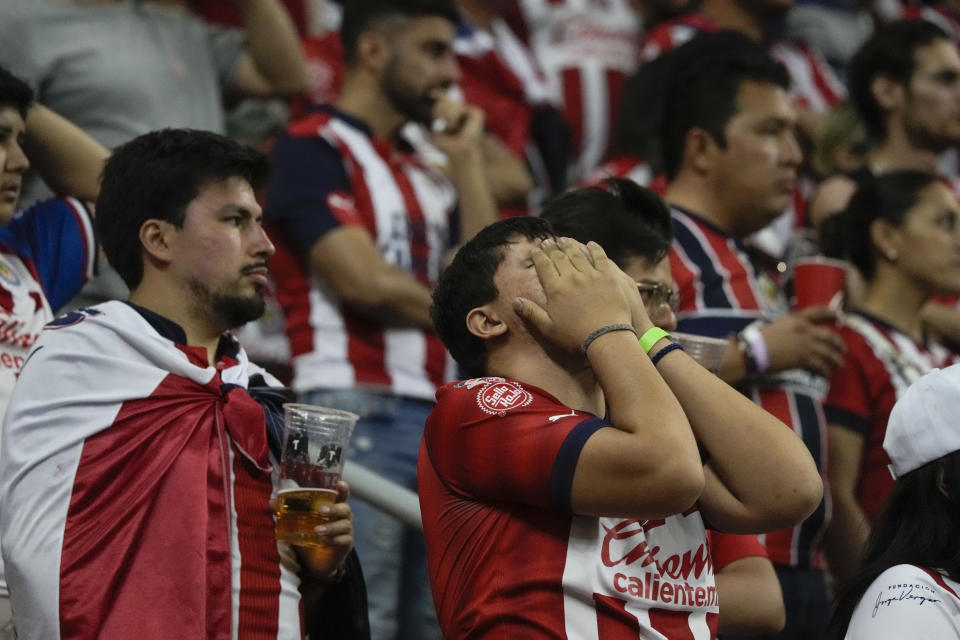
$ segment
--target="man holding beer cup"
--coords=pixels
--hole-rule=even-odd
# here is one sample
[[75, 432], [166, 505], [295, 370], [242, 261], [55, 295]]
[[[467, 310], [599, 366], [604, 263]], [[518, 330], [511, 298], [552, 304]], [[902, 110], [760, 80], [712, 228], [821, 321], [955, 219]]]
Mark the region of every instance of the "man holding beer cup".
[[[132, 291], [128, 302], [114, 301], [72, 312], [47, 325], [24, 366], [7, 411], [0, 462], [0, 525], [16, 627], [20, 638], [302, 638], [302, 600], [322, 589], [341, 615], [352, 615], [336, 592], [342, 588], [354, 595], [356, 584], [341, 581], [352, 542], [353, 533], [345, 483], [310, 542], [327, 548], [314, 553], [276, 541], [273, 499], [279, 485], [277, 458], [282, 393], [276, 380], [252, 362], [226, 331], [259, 317], [265, 307], [262, 296], [273, 246], [261, 227], [261, 212], [253, 193], [266, 176], [267, 160], [260, 154], [213, 133], [170, 129], [146, 134], [116, 149], [105, 169], [96, 211], [99, 236], [108, 258]], [[334, 629], [335, 616], [324, 623]]]

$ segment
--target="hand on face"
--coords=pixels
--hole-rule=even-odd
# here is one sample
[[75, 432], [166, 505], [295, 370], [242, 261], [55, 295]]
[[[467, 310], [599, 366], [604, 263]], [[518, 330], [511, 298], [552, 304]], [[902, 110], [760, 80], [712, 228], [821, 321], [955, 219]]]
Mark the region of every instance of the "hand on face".
[[[592, 242], [585, 246], [569, 238], [543, 240], [540, 249], [534, 249], [531, 256], [545, 296], [544, 307], [521, 297], [513, 302], [516, 313], [549, 340], [567, 351], [576, 352], [585, 338], [596, 329], [613, 324], [633, 324], [635, 312], [645, 314], [641, 300], [638, 306], [627, 291], [626, 276], [606, 255], [599, 245]], [[631, 279], [632, 294], [639, 298], [635, 283]]]
[[443, 127], [439, 130], [433, 130], [432, 137], [434, 143], [454, 162], [469, 152], [480, 150], [484, 129], [484, 112], [479, 108], [452, 100], [445, 92], [438, 90], [432, 112], [434, 122], [439, 122]]
[[620, 281], [622, 290], [631, 310], [631, 323], [635, 330], [641, 335], [651, 328], [655, 326], [652, 320], [641, 295], [636, 281], [631, 277], [621, 271], [621, 276]]

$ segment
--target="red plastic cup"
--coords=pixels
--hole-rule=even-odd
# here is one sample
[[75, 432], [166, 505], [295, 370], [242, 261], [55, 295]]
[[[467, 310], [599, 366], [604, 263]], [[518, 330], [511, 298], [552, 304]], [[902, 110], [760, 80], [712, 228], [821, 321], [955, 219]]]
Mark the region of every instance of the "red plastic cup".
[[846, 264], [842, 261], [819, 256], [798, 259], [793, 267], [794, 289], [794, 309], [799, 310], [815, 306], [825, 306], [836, 309], [842, 309], [846, 272]]

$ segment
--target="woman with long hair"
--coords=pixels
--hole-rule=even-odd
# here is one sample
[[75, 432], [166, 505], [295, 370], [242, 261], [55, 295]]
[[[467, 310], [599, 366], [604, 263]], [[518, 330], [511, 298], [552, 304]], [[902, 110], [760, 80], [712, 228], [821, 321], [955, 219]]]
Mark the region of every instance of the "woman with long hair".
[[882, 640], [886, 639], [943, 640], [960, 637], [960, 462], [960, 424], [956, 411], [960, 403], [960, 364], [928, 374], [906, 391], [891, 413], [883, 446], [891, 461], [890, 470], [897, 478], [895, 486], [871, 533], [861, 567], [840, 595], [826, 637], [831, 640]]
[[841, 584], [852, 574], [862, 553], [869, 530], [894, 485], [887, 470], [889, 460], [882, 447], [889, 414], [897, 398], [925, 372], [954, 363], [957, 356], [926, 336], [920, 310], [935, 293], [960, 293], [960, 210], [955, 195], [932, 174], [916, 171], [900, 171], [874, 176], [865, 176], [844, 212], [827, 219], [821, 229], [821, 241], [826, 254], [850, 261], [862, 276], [866, 286], [838, 330], [846, 345], [845, 363], [833, 371], [824, 407], [829, 425], [829, 475], [835, 513], [824, 542], [832, 570]]

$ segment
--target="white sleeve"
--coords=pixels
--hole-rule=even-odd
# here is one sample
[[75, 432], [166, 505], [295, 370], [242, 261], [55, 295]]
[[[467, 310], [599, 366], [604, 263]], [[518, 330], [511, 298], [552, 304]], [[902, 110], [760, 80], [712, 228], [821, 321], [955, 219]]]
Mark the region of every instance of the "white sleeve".
[[845, 640], [941, 640], [960, 637], [960, 602], [954, 590], [940, 585], [931, 575], [914, 565], [897, 565], [884, 572], [868, 587], [852, 615]]

